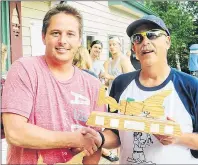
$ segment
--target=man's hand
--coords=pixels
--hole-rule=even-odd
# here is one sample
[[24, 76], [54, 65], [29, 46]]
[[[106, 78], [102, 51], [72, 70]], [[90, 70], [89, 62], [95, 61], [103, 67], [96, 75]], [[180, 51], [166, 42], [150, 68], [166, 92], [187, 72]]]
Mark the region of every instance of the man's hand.
[[84, 150], [84, 151], [86, 155], [86, 156], [90, 156], [91, 155], [98, 150], [99, 147], [101, 146], [102, 140], [99, 134], [99, 133], [92, 129], [87, 127], [85, 127], [80, 129], [75, 132], [76, 143], [77, 147], [72, 149], [72, 151], [76, 152], [76, 153], [81, 151]]
[[[167, 135], [162, 135], [154, 134], [154, 135], [163, 145], [178, 144], [179, 142], [179, 136], [169, 135], [171, 136]], [[168, 117], [167, 116], [167, 120], [169, 120], [174, 121]]]
[[154, 136], [164, 145], [177, 144], [178, 144], [179, 140], [179, 138], [175, 136], [173, 136], [159, 135], [155, 134]]
[[90, 156], [91, 155], [98, 150], [98, 149], [101, 145], [102, 143], [102, 139], [99, 133], [95, 131], [96, 130], [89, 128], [85, 127], [81, 129], [81, 131], [82, 135], [86, 137], [89, 136], [92, 138], [92, 141], [93, 139], [95, 144], [92, 148], [92, 150], [86, 150], [85, 148], [84, 152], [86, 153], [86, 156]]

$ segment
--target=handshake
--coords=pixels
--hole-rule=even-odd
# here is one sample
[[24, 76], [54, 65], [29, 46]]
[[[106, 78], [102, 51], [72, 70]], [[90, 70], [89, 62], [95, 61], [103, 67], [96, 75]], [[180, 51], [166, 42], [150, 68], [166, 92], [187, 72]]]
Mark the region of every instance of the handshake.
[[74, 132], [73, 133], [75, 139], [73, 139], [71, 140], [75, 143], [72, 146], [72, 151], [77, 153], [83, 151], [84, 151], [85, 155], [88, 156], [92, 155], [100, 148], [101, 148], [104, 143], [105, 140], [103, 134], [94, 130], [94, 129], [86, 127], [83, 127]]

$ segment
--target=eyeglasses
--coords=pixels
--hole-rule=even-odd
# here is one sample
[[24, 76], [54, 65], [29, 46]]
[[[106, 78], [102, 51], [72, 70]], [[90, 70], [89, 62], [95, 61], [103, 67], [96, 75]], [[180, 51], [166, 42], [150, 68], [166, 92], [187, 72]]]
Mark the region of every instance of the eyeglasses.
[[160, 29], [153, 29], [151, 30], [139, 33], [133, 34], [131, 37], [131, 42], [133, 43], [140, 44], [143, 40], [145, 36], [150, 40], [153, 40], [163, 35], [167, 36], [166, 32]]

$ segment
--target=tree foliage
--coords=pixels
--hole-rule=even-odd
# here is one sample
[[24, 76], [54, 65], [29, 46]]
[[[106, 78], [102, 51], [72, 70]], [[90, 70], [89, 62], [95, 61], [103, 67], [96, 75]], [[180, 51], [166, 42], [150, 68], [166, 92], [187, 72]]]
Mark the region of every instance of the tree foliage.
[[183, 10], [185, 10], [193, 15], [194, 21], [194, 23], [193, 21], [195, 27], [195, 31], [194, 36], [192, 40], [192, 41], [193, 42], [188, 44], [191, 45], [195, 43], [198, 43], [198, 2], [196, 1], [186, 1], [188, 2], [184, 2], [182, 6]]
[[169, 65], [170, 65], [177, 68], [177, 59], [175, 58], [179, 57], [179, 61], [181, 65], [181, 70], [187, 72], [188, 72], [188, 64], [189, 50], [189, 46], [194, 43], [198, 43], [198, 34], [196, 22], [198, 11], [198, 3], [190, 1], [189, 2], [185, 1], [181, 2], [177, 1], [151, 1], [147, 0], [144, 2], [145, 6], [149, 8], [155, 12], [160, 18], [162, 18], [170, 31], [171, 35], [171, 48], [169, 49], [168, 58]]

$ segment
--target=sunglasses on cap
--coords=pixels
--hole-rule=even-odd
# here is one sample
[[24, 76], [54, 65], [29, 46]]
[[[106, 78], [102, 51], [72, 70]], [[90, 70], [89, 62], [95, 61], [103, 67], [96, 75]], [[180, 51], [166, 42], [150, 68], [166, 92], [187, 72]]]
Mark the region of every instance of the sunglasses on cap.
[[133, 34], [131, 37], [131, 42], [133, 43], [140, 44], [143, 40], [145, 36], [150, 40], [153, 40], [163, 35], [167, 36], [166, 32], [160, 29], [153, 29], [151, 30], [139, 33]]

